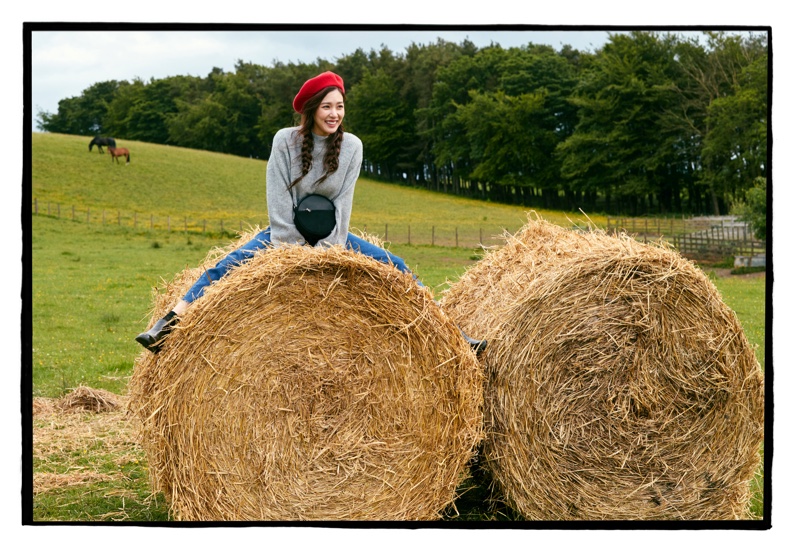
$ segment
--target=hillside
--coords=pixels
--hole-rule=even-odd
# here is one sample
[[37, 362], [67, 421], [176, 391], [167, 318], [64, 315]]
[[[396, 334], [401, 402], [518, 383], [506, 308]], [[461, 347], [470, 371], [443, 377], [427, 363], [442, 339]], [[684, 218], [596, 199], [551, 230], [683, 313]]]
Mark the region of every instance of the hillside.
[[[169, 215], [171, 224], [199, 228], [204, 220], [218, 224], [222, 220], [228, 229], [240, 224], [267, 225], [265, 193], [266, 161], [183, 148], [120, 140], [117, 145], [131, 150], [131, 165], [112, 163], [109, 155], [88, 150], [89, 137], [34, 132], [32, 136], [32, 197], [43, 210], [48, 203], [70, 213], [74, 205], [76, 212], [100, 214], [104, 211], [130, 221], [136, 212], [139, 221], [154, 219], [155, 225], [165, 227]], [[388, 230], [390, 239], [407, 241], [410, 231], [413, 243], [430, 243], [433, 237], [437, 244], [455, 245], [456, 228], [464, 246], [498, 234], [504, 229], [514, 231], [526, 221], [527, 208], [497, 204], [397, 185], [387, 184], [361, 178], [356, 189], [351, 227], [382, 235]], [[582, 220], [584, 215], [539, 211], [540, 216], [559, 224], [568, 224], [570, 220]]]

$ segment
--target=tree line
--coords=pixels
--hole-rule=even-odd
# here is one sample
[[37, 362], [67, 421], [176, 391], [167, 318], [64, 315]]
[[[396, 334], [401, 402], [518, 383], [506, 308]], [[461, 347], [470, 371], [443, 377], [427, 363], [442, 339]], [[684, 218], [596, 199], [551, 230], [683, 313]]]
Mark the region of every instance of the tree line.
[[176, 76], [160, 79], [98, 82], [77, 96], [60, 100], [57, 113], [37, 112], [37, 127], [42, 131], [84, 135], [100, 135], [214, 151], [255, 158], [268, 158], [272, 138], [279, 129], [298, 122], [290, 104], [302, 81], [328, 69], [342, 75], [347, 87], [345, 129], [358, 135], [364, 143], [363, 175], [464, 196], [541, 208], [596, 211], [625, 214], [680, 213], [727, 214], [744, 201], [757, 179], [768, 177], [769, 47], [767, 33], [705, 32], [703, 39], [660, 32], [637, 31], [610, 35], [608, 42], [594, 53], [535, 44], [506, 48], [494, 44], [480, 49], [469, 41], [410, 44], [401, 55], [388, 50], [357, 50], [332, 61], [320, 59], [313, 63], [274, 63], [270, 66], [238, 61], [232, 73], [214, 67], [206, 77]]

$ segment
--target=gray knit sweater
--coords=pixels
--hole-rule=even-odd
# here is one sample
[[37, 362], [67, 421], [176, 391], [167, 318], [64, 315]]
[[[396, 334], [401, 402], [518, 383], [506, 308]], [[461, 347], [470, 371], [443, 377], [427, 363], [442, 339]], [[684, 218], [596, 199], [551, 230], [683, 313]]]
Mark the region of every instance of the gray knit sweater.
[[293, 206], [306, 195], [314, 193], [328, 197], [335, 204], [336, 226], [329, 236], [317, 243], [318, 248], [329, 244], [344, 245], [348, 234], [355, 184], [360, 172], [363, 152], [361, 140], [353, 134], [345, 133], [341, 145], [338, 169], [319, 185], [314, 184], [324, 173], [323, 159], [326, 146], [324, 137], [314, 136], [315, 141], [311, 168], [308, 174], [290, 190], [288, 185], [302, 173], [301, 154], [301, 138], [297, 132], [299, 127], [282, 129], [276, 133], [267, 167], [267, 206], [271, 230], [271, 240], [274, 245], [303, 244], [305, 240], [293, 224]]

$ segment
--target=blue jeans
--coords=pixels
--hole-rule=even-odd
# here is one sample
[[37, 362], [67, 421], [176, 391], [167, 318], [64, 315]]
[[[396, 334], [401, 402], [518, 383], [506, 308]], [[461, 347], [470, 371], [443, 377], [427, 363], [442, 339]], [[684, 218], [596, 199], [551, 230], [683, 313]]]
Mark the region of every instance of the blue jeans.
[[[203, 295], [206, 287], [221, 278], [231, 269], [246, 262], [253, 257], [258, 250], [268, 247], [271, 243], [271, 231], [269, 227], [259, 233], [251, 240], [219, 261], [214, 268], [206, 270], [185, 295], [183, 299], [190, 303]], [[401, 271], [411, 273], [410, 269], [406, 265], [403, 259], [348, 232], [348, 237], [345, 247], [350, 250], [361, 253], [386, 264], [391, 264]]]

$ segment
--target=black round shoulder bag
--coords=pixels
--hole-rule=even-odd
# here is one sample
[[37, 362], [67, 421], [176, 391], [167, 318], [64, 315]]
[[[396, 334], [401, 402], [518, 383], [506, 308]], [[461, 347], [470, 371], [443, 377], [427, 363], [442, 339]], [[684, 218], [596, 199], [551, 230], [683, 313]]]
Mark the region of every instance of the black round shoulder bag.
[[336, 224], [335, 208], [333, 202], [324, 196], [317, 194], [310, 194], [301, 199], [294, 209], [294, 223], [297, 229], [310, 245], [314, 246], [320, 240], [330, 235]]

